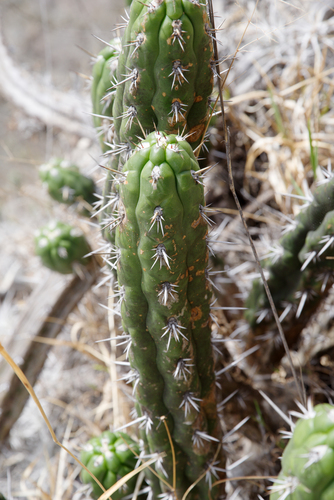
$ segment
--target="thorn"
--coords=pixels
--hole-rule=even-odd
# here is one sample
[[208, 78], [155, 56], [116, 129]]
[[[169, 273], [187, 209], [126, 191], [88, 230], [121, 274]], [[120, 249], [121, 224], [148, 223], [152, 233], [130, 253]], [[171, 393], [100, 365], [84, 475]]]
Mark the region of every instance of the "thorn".
[[188, 83], [189, 83], [187, 79], [185, 77], [183, 73], [183, 71], [189, 71], [189, 69], [185, 68], [183, 68], [180, 60], [174, 60], [173, 63], [172, 72], [167, 76], [172, 76], [173, 74], [173, 80], [172, 84], [171, 89], [172, 90], [175, 84], [175, 83], [176, 78], [181, 86], [182, 82], [181, 78], [187, 82]]
[[119, 53], [121, 52], [120, 48], [118, 48], [115, 46], [111, 44], [97, 36], [96, 35], [92, 34], [92, 36], [100, 41], [104, 44], [110, 47], [115, 50], [115, 51]]
[[173, 30], [172, 34], [173, 42], [172, 42], [174, 45], [175, 40], [178, 40], [180, 46], [182, 50], [183, 52], [184, 50], [183, 44], [185, 44], [185, 42], [182, 36], [182, 34], [186, 33], [186, 31], [182, 30], [182, 22], [179, 18], [178, 20], [173, 20], [172, 25]]
[[160, 270], [163, 264], [165, 266], [170, 269], [169, 260], [171, 260], [171, 259], [167, 254], [165, 246], [162, 244], [158, 244], [158, 246], [152, 250], [156, 253], [150, 258], [155, 258], [155, 260], [151, 268], [152, 269], [159, 259], [160, 265]]
[[140, 32], [137, 35], [135, 40], [131, 41], [127, 44], [124, 46], [126, 47], [134, 45], [135, 47], [130, 57], [132, 57], [138, 49], [144, 42], [146, 38], [144, 34]]
[[191, 375], [191, 370], [190, 372], [189, 368], [195, 365], [193, 363], [189, 363], [190, 360], [191, 362], [191, 358], [181, 358], [177, 361], [177, 365], [175, 370], [173, 373], [174, 378], [178, 380], [182, 379], [183, 377], [184, 381], [187, 381], [188, 376], [187, 374]]
[[180, 326], [176, 318], [172, 317], [171, 316], [168, 320], [167, 325], [162, 330], [166, 330], [161, 337], [162, 338], [167, 334], [169, 334], [167, 346], [167, 350], [169, 349], [171, 338], [173, 337], [176, 342], [179, 342], [180, 340], [179, 336], [181, 336], [186, 340], [188, 340], [186, 336], [182, 333], [181, 329], [185, 329], [186, 331], [186, 327]]
[[179, 407], [181, 409], [184, 405], [185, 416], [186, 418], [191, 409], [191, 405], [198, 413], [200, 410], [200, 408], [196, 402], [197, 400], [198, 402], [202, 401], [202, 399], [194, 397], [194, 393], [189, 391], [186, 391], [184, 395], [181, 403]]
[[154, 209], [154, 213], [151, 219], [151, 225], [149, 229], [150, 232], [155, 223], [157, 224], [157, 231], [159, 234], [159, 228], [161, 228], [162, 235], [164, 236], [164, 232], [162, 220], [163, 222], [164, 220], [162, 213], [163, 215], [163, 209], [159, 206]]
[[165, 283], [162, 283], [160, 292], [158, 293], [159, 301], [164, 306], [168, 305], [168, 302], [172, 303], [177, 301], [177, 298], [172, 294], [178, 292], [173, 288], [179, 286], [168, 282], [163, 282]]

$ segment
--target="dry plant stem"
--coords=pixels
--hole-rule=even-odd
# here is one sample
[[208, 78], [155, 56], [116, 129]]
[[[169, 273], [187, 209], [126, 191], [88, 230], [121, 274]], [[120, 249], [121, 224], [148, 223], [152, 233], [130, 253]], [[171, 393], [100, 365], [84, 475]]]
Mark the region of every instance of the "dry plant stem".
[[[94, 258], [87, 267], [85, 271], [85, 280], [80, 279], [78, 276], [74, 276], [58, 298], [48, 315], [40, 327], [35, 336], [46, 339], [54, 339], [60, 332], [65, 321], [68, 316], [84, 295], [91, 287], [95, 282], [99, 273], [99, 268]], [[28, 394], [20, 383], [17, 377], [13, 376], [10, 382], [10, 386], [1, 404], [0, 427], [0, 442], [7, 437], [12, 427], [18, 418], [28, 398]], [[32, 342], [25, 354], [21, 367], [27, 378], [33, 387], [45, 362], [50, 347], [48, 344], [39, 342], [38, 343]]]

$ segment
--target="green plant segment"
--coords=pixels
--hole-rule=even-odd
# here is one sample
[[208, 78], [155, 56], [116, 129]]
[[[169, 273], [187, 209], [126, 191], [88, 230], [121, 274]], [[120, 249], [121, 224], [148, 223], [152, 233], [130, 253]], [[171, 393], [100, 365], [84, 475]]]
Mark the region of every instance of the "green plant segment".
[[270, 500], [332, 500], [334, 496], [334, 406], [327, 404], [322, 404], [316, 406], [298, 420], [293, 430], [293, 434], [283, 454], [282, 461], [282, 469], [275, 483], [271, 488]]
[[210, 36], [210, 27], [205, 5], [193, 0], [151, 0], [147, 4], [137, 1], [132, 3], [129, 20], [122, 39], [122, 51], [119, 57], [117, 76], [118, 81], [113, 113], [117, 142], [123, 144], [138, 143], [138, 137], [143, 137], [143, 131], [151, 131], [155, 128], [166, 133], [178, 133], [184, 129], [189, 135], [188, 141], [194, 144], [199, 141], [204, 131], [208, 117], [208, 99], [212, 91], [213, 82], [212, 57], [212, 42]]
[[[292, 301], [294, 292], [300, 287], [304, 269], [303, 265], [308, 257], [311, 250], [309, 245], [316, 239], [317, 243], [327, 234], [331, 235], [333, 231], [330, 224], [321, 225], [325, 218], [326, 214], [334, 209], [334, 177], [318, 187], [313, 194], [313, 201], [296, 218], [290, 231], [280, 239], [281, 255], [267, 267], [269, 272], [268, 284], [277, 307], [282, 310], [282, 301]], [[269, 307], [268, 301], [262, 284], [255, 282], [247, 301], [248, 311], [244, 314], [252, 327], [256, 326], [258, 312]], [[312, 266], [321, 269], [326, 265], [331, 266], [329, 261], [324, 262], [324, 258], [320, 260], [315, 260], [317, 252], [313, 248], [315, 262]]]
[[87, 265], [90, 259], [83, 257], [90, 252], [90, 248], [81, 230], [60, 222], [52, 221], [37, 232], [35, 239], [35, 252], [41, 259], [44, 265], [54, 271], [64, 274], [68, 274], [72, 273], [76, 264]]
[[[130, 438], [127, 434], [120, 432], [113, 433], [109, 431], [105, 431], [98, 437], [93, 438], [88, 441], [80, 455], [80, 459], [90, 472], [92, 472], [106, 490], [110, 488], [121, 478], [125, 476], [135, 468], [137, 459], [133, 451], [138, 455], [139, 451], [138, 444]], [[128, 481], [122, 488], [112, 495], [113, 500], [120, 500], [133, 492], [135, 487], [137, 475]], [[93, 498], [98, 498], [103, 492], [94, 479], [83, 469], [81, 473], [82, 482], [92, 484], [92, 492]]]
[[113, 86], [116, 82], [116, 74], [118, 62], [118, 58], [121, 47], [119, 38], [115, 38], [110, 41], [110, 44], [101, 51], [96, 58], [92, 73], [92, 79], [91, 96], [93, 111], [93, 122], [98, 132], [100, 139], [100, 144], [103, 152], [107, 151], [110, 147], [104, 144], [112, 142], [113, 136], [113, 106], [115, 95], [115, 90]]
[[[211, 342], [210, 306], [212, 295], [206, 275], [208, 252], [206, 241], [208, 222], [205, 214], [203, 187], [200, 180], [198, 164], [189, 144], [180, 137], [154, 132], [139, 144], [119, 175], [119, 224], [116, 230], [116, 245], [119, 249], [117, 272], [123, 327], [131, 343], [129, 355], [138, 415], [151, 424], [142, 436], [150, 453], [165, 452], [167, 456], [163, 461], [163, 469], [171, 482], [173, 475], [173, 462], [170, 443], [164, 425], [157, 425], [159, 419], [165, 418], [171, 434], [176, 455], [176, 495], [181, 499], [185, 491], [209, 467], [221, 438], [221, 432], [216, 410], [214, 364]], [[209, 485], [204, 477], [189, 495], [191, 499], [209, 499]], [[155, 497], [167, 490], [161, 482]]]
[[78, 167], [60, 159], [52, 159], [47, 163], [40, 166], [39, 175], [42, 182], [47, 186], [48, 192], [52, 198], [61, 203], [64, 203], [70, 205], [76, 202], [84, 201], [91, 205], [96, 201], [95, 193], [96, 189], [95, 183], [92, 179], [81, 174]]

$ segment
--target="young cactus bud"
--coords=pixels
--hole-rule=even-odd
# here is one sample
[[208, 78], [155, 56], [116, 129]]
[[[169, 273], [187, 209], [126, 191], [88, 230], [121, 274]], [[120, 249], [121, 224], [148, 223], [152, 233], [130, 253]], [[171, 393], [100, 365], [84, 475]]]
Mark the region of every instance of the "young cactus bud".
[[91, 96], [93, 111], [93, 122], [98, 132], [101, 147], [104, 153], [108, 148], [105, 143], [111, 143], [113, 138], [113, 106], [116, 90], [114, 86], [116, 82], [116, 74], [118, 62], [118, 58], [121, 47], [120, 38], [115, 38], [110, 41], [109, 45], [102, 50], [98, 55], [95, 63], [93, 67], [92, 76], [93, 77], [91, 91]]
[[96, 189], [95, 183], [92, 179], [81, 174], [78, 167], [60, 159], [51, 159], [48, 163], [41, 165], [39, 171], [39, 175], [42, 182], [47, 186], [48, 192], [52, 198], [61, 203], [64, 203], [70, 205], [76, 202], [84, 201], [91, 205], [96, 201], [95, 193]]
[[[177, 465], [176, 486], [178, 498], [182, 498], [187, 488], [203, 474], [218, 452], [221, 430], [216, 408], [214, 366], [211, 338], [210, 306], [212, 295], [206, 276], [208, 257], [206, 238], [208, 230], [207, 218], [204, 212], [204, 188], [194, 174], [200, 168], [189, 144], [177, 136], [154, 131], [140, 144], [122, 169], [122, 181], [117, 185], [120, 197], [119, 210], [119, 222], [116, 232], [116, 245], [120, 250], [117, 273], [118, 284], [122, 291], [121, 311], [124, 331], [130, 336], [132, 341], [129, 353], [131, 368], [136, 375], [134, 390], [140, 415], [153, 423], [147, 432], [147, 439], [151, 453], [165, 452], [166, 456], [161, 465], [170, 479], [173, 474], [173, 461], [169, 440], [164, 426], [155, 424], [158, 419], [166, 421], [173, 440]], [[190, 498], [209, 499], [209, 483], [204, 477], [194, 489]], [[220, 471], [224, 464], [220, 453], [217, 459]], [[218, 493], [211, 491], [212, 499]]]
[[179, 133], [184, 129], [188, 136], [188, 141], [194, 144], [198, 143], [205, 129], [208, 117], [208, 98], [212, 91], [214, 75], [210, 64], [213, 56], [212, 40], [208, 33], [210, 25], [205, 5], [195, 0], [150, 0], [146, 3], [137, 1], [132, 3], [129, 22], [125, 30], [122, 41], [122, 50], [119, 60], [117, 75], [117, 89], [113, 112], [116, 136], [119, 143], [137, 143], [137, 137], [143, 135], [143, 131], [162, 130], [166, 133]]
[[270, 500], [332, 500], [334, 496], [334, 406], [327, 404], [321, 404], [316, 406], [298, 420], [294, 428], [292, 437], [284, 451], [282, 458], [282, 469], [271, 490]]
[[35, 238], [35, 252], [41, 258], [44, 265], [54, 271], [64, 274], [69, 274], [73, 272], [73, 266], [76, 264], [87, 265], [89, 260], [83, 257], [90, 252], [90, 248], [82, 232], [79, 228], [75, 228], [69, 225], [53, 221], [48, 224], [38, 231]]
[[[106, 490], [113, 486], [117, 481], [132, 471], [136, 465], [137, 459], [131, 449], [139, 455], [139, 448], [137, 443], [130, 438], [127, 434], [120, 432], [113, 433], [109, 431], [105, 431], [98, 437], [90, 439], [83, 449], [80, 455], [80, 460], [95, 476], [100, 482]], [[137, 475], [128, 481], [123, 487], [112, 495], [113, 500], [120, 500], [132, 493], [135, 487]], [[93, 498], [97, 498], [102, 495], [103, 491], [100, 487], [86, 471], [82, 468], [81, 477], [82, 481], [92, 485], [92, 494]]]

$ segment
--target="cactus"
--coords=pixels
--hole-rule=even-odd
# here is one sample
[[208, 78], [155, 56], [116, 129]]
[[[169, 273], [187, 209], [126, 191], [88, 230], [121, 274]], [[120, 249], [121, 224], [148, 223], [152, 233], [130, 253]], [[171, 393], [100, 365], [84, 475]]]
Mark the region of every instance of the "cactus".
[[81, 174], [77, 166], [73, 165], [66, 161], [53, 158], [47, 163], [40, 166], [39, 175], [43, 183], [47, 186], [48, 192], [52, 198], [61, 203], [64, 203], [69, 205], [83, 200], [91, 206], [96, 200], [95, 194], [96, 188], [94, 181], [92, 179]]
[[[105, 431], [100, 436], [90, 439], [84, 447], [80, 455], [80, 459], [90, 472], [92, 472], [106, 490], [113, 486], [118, 480], [126, 475], [135, 468], [137, 459], [133, 452], [139, 455], [139, 448], [137, 443], [130, 438], [127, 434], [120, 432], [113, 433], [109, 431]], [[129, 480], [122, 488], [112, 495], [113, 500], [120, 500], [134, 491], [136, 481], [136, 477]], [[92, 485], [92, 494], [93, 498], [97, 498], [104, 492], [89, 474], [86, 470], [82, 469], [81, 478], [83, 482]]]
[[118, 62], [118, 58], [121, 46], [119, 38], [113, 38], [110, 42], [98, 55], [94, 64], [92, 74], [92, 79], [91, 96], [93, 111], [93, 121], [99, 135], [101, 148], [104, 153], [110, 148], [105, 143], [111, 143], [113, 138], [113, 106], [115, 95], [115, 91], [113, 88], [116, 82], [116, 73]]
[[[156, 426], [157, 419], [165, 418], [173, 440], [177, 463], [176, 494], [180, 499], [185, 491], [206, 469], [214, 457], [221, 435], [215, 400], [214, 360], [211, 345], [210, 303], [213, 297], [206, 275], [208, 256], [206, 241], [208, 222], [204, 207], [204, 196], [196, 159], [189, 144], [180, 137], [153, 132], [140, 143], [119, 174], [119, 219], [116, 231], [116, 245], [119, 249], [117, 272], [123, 328], [131, 343], [129, 357], [137, 402], [137, 414], [153, 424], [143, 437], [151, 453], [164, 452], [168, 455], [163, 461], [163, 469], [170, 479], [173, 474], [173, 463], [169, 440], [164, 425]], [[209, 499], [209, 485], [203, 478], [193, 491], [189, 498]]]
[[[279, 306], [281, 301], [288, 300], [298, 288], [302, 276], [303, 256], [308, 251], [303, 249], [308, 236], [319, 228], [327, 213], [334, 209], [334, 177], [327, 182], [318, 186], [313, 195], [313, 200], [306, 209], [301, 212], [296, 218], [289, 232], [282, 237], [280, 241], [281, 253], [280, 257], [271, 264], [268, 268], [270, 274], [268, 283], [276, 305]], [[264, 308], [269, 307], [263, 286], [256, 282], [253, 287], [248, 300], [249, 309], [245, 315], [251, 326], [255, 326], [257, 318], [255, 313]]]
[[188, 135], [189, 142], [197, 144], [205, 129], [208, 117], [208, 99], [211, 93], [213, 84], [212, 57], [212, 42], [208, 32], [210, 26], [205, 6], [194, 0], [153, 0], [145, 4], [138, 1], [132, 3], [129, 21], [122, 38], [122, 51], [120, 55], [117, 73], [117, 88], [113, 111], [116, 137], [119, 144], [132, 144], [138, 142], [138, 136], [142, 136], [144, 131], [151, 131], [155, 128], [166, 133], [179, 133], [183, 128]]
[[76, 264], [87, 265], [90, 259], [83, 257], [90, 252], [90, 248], [81, 230], [60, 222], [52, 221], [38, 231], [35, 238], [35, 252], [41, 258], [44, 265], [54, 271], [64, 274], [69, 274], [73, 272], [73, 266]]
[[270, 500], [332, 500], [334, 496], [334, 407], [329, 404], [320, 404], [303, 413], [293, 428], [293, 434], [282, 456], [282, 469], [271, 490]]
[[[267, 281], [279, 314], [287, 342], [290, 347], [296, 343], [301, 332], [322, 301], [327, 295], [331, 285], [330, 273], [333, 263], [330, 259], [332, 252], [332, 224], [334, 204], [334, 179], [331, 175], [328, 180], [316, 188], [311, 202], [296, 218], [289, 226], [290, 231], [281, 238], [278, 253], [267, 267], [269, 271], [269, 277]], [[277, 365], [285, 352], [281, 342], [273, 342], [273, 337], [277, 337], [277, 329], [272, 319], [270, 306], [262, 283], [255, 281], [246, 302], [248, 309], [245, 313], [245, 317], [252, 328], [247, 340], [247, 347], [256, 343], [261, 336], [267, 340], [262, 346], [250, 359], [258, 363], [258, 368], [262, 371], [272, 370], [272, 365]], [[307, 300], [307, 307], [303, 307]]]

